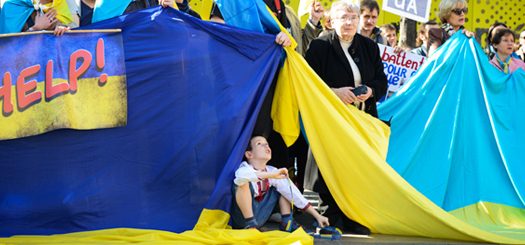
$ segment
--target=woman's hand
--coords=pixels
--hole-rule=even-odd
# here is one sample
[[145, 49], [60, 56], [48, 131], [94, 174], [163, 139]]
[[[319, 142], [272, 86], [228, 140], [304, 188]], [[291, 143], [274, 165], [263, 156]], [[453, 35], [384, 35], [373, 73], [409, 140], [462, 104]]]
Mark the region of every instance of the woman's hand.
[[362, 102], [364, 102], [369, 99], [372, 95], [372, 89], [370, 89], [367, 85], [367, 92], [364, 94], [360, 94], [362, 95], [357, 96], [357, 101]]
[[57, 15], [56, 10], [51, 8], [48, 12], [44, 14], [38, 11], [35, 17], [35, 23], [30, 29], [33, 31], [47, 30], [52, 28], [57, 22], [56, 15]]
[[474, 33], [468, 30], [464, 29], [463, 28], [462, 33], [464, 33], [468, 38], [475, 37]]
[[342, 87], [340, 88], [332, 88], [333, 92], [346, 104], [351, 104], [356, 101], [358, 100], [358, 99], [352, 91], [351, 92], [352, 87]]

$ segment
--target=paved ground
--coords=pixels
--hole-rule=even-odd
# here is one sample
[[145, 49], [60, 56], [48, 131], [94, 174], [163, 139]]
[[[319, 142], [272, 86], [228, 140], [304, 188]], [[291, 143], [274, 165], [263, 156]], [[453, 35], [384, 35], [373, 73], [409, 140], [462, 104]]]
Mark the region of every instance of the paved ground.
[[[376, 244], [381, 245], [428, 245], [472, 245], [489, 244], [487, 243], [479, 243], [456, 241], [439, 239], [435, 239], [416, 237], [410, 237], [374, 234], [368, 236], [348, 234], [343, 234], [343, 238], [340, 240], [334, 241], [319, 239], [315, 239], [315, 244], [329, 245], [345, 245], [349, 244], [354, 245], [372, 245]], [[296, 214], [294, 218], [301, 224], [306, 231], [315, 229], [311, 225], [313, 222], [313, 218], [307, 214]], [[305, 191], [304, 195], [309, 200], [312, 205], [322, 212], [324, 208], [319, 205], [319, 199], [316, 193], [309, 191]], [[273, 222], [269, 222], [260, 230], [278, 230], [278, 223]]]
[[[315, 239], [314, 244], [329, 245], [402, 245], [471, 245], [490, 244], [488, 243], [479, 243], [458, 241], [417, 237], [411, 237], [399, 236], [376, 234], [371, 234], [370, 236], [349, 234], [343, 234], [342, 239], [334, 241], [322, 239]], [[263, 231], [274, 230], [278, 230], [278, 223], [272, 222], [268, 222], [261, 230]], [[300, 215], [297, 219], [299, 223], [304, 224], [304, 220], [310, 220], [301, 216], [310, 216], [308, 215]], [[302, 226], [307, 230], [313, 230], [313, 228], [308, 226]]]
[[[383, 245], [472, 245], [489, 244], [487, 243], [478, 243], [458, 241], [417, 237], [410, 237], [387, 235], [377, 234], [373, 234], [369, 236], [363, 235], [344, 234], [341, 240], [332, 241], [321, 239], [315, 239], [314, 244], [329, 245], [376, 245], [374, 244]], [[268, 222], [261, 230], [263, 231], [274, 230], [278, 230], [278, 223], [272, 222]], [[313, 220], [308, 218], [309, 215], [300, 215], [296, 218], [298, 222], [304, 225], [307, 221], [313, 222]], [[313, 230], [313, 228], [306, 225], [304, 226], [305, 230]]]
[[486, 243], [473, 243], [457, 241], [424, 238], [414, 237], [407, 237], [386, 235], [374, 234], [370, 236], [364, 236], [352, 235], [348, 234], [343, 236], [342, 240], [334, 241], [316, 239], [314, 244], [331, 245], [345, 245], [349, 244], [354, 245], [371, 245], [375, 244], [382, 245], [423, 245], [472, 245], [488, 244]]

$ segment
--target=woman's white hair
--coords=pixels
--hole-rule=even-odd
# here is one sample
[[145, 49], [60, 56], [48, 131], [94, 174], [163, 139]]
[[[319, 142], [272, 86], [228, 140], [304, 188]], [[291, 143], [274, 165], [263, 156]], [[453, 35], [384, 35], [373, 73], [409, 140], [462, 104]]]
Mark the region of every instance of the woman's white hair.
[[335, 13], [338, 11], [343, 10], [355, 13], [358, 15], [360, 14], [360, 6], [358, 1], [356, 0], [338, 0], [340, 1], [333, 2], [331, 6], [330, 12], [330, 16], [335, 16]]
[[452, 13], [451, 11], [455, 8], [457, 4], [461, 4], [460, 3], [468, 7], [468, 4], [466, 0], [441, 0], [440, 4], [439, 5], [439, 17], [442, 23], [447, 23], [447, 19], [449, 19]]

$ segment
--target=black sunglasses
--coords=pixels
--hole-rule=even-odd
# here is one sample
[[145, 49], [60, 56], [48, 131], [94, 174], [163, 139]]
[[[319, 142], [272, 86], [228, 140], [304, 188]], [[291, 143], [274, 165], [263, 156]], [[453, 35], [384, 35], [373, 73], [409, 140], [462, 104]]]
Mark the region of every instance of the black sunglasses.
[[463, 13], [467, 14], [468, 12], [468, 8], [454, 8], [456, 9], [452, 9], [451, 12], [455, 13], [457, 15], [461, 15]]

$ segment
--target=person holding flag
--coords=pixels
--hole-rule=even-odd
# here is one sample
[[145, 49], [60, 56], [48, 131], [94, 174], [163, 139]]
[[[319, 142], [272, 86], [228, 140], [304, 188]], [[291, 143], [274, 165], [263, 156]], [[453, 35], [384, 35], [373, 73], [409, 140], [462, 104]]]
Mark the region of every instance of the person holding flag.
[[466, 0], [442, 0], [439, 5], [439, 18], [443, 24], [441, 28], [433, 28], [429, 30], [429, 44], [428, 57], [439, 47], [444, 43], [454, 34], [459, 31], [463, 33], [468, 37], [473, 37], [474, 33], [463, 28], [466, 21], [466, 15], [468, 12], [468, 5]]
[[[355, 106], [372, 116], [377, 117], [376, 100], [384, 96], [387, 90], [387, 79], [383, 67], [378, 45], [371, 39], [357, 33], [359, 20], [360, 9], [359, 4], [346, 0], [342, 0], [333, 3], [330, 11], [331, 23], [335, 31], [313, 40], [306, 54], [306, 61], [326, 84], [344, 104]], [[324, 205], [329, 205], [325, 215], [330, 219], [330, 223], [344, 231], [360, 234], [370, 234], [370, 229], [346, 217], [336, 202], [326, 184], [320, 172], [314, 186], [314, 191], [319, 193]]]
[[515, 33], [511, 30], [506, 28], [502, 28], [497, 30], [491, 40], [491, 43], [494, 48], [496, 52], [494, 56], [490, 61], [490, 63], [504, 73], [509, 74], [514, 72], [521, 67], [525, 72], [525, 63], [518, 58], [512, 56], [514, 49], [514, 39]]
[[68, 4], [71, 12], [75, 14], [76, 20], [76, 26], [85, 26], [95, 22], [94, 18], [101, 20], [100, 17], [94, 17], [94, 12], [103, 12], [108, 11], [111, 13], [107, 16], [116, 16], [129, 13], [140, 10], [142, 9], [160, 5], [164, 7], [177, 7], [181, 11], [191, 15], [197, 18], [200, 18], [199, 14], [189, 8], [188, 2], [185, 0], [134, 0], [129, 3], [125, 1], [119, 3], [115, 2], [109, 2], [101, 0], [68, 0]]
[[0, 34], [14, 33], [19, 32], [28, 32], [46, 30], [54, 30], [55, 35], [62, 35], [73, 22], [73, 18], [67, 4], [66, 0], [5, 0], [2, 11], [0, 14]]

